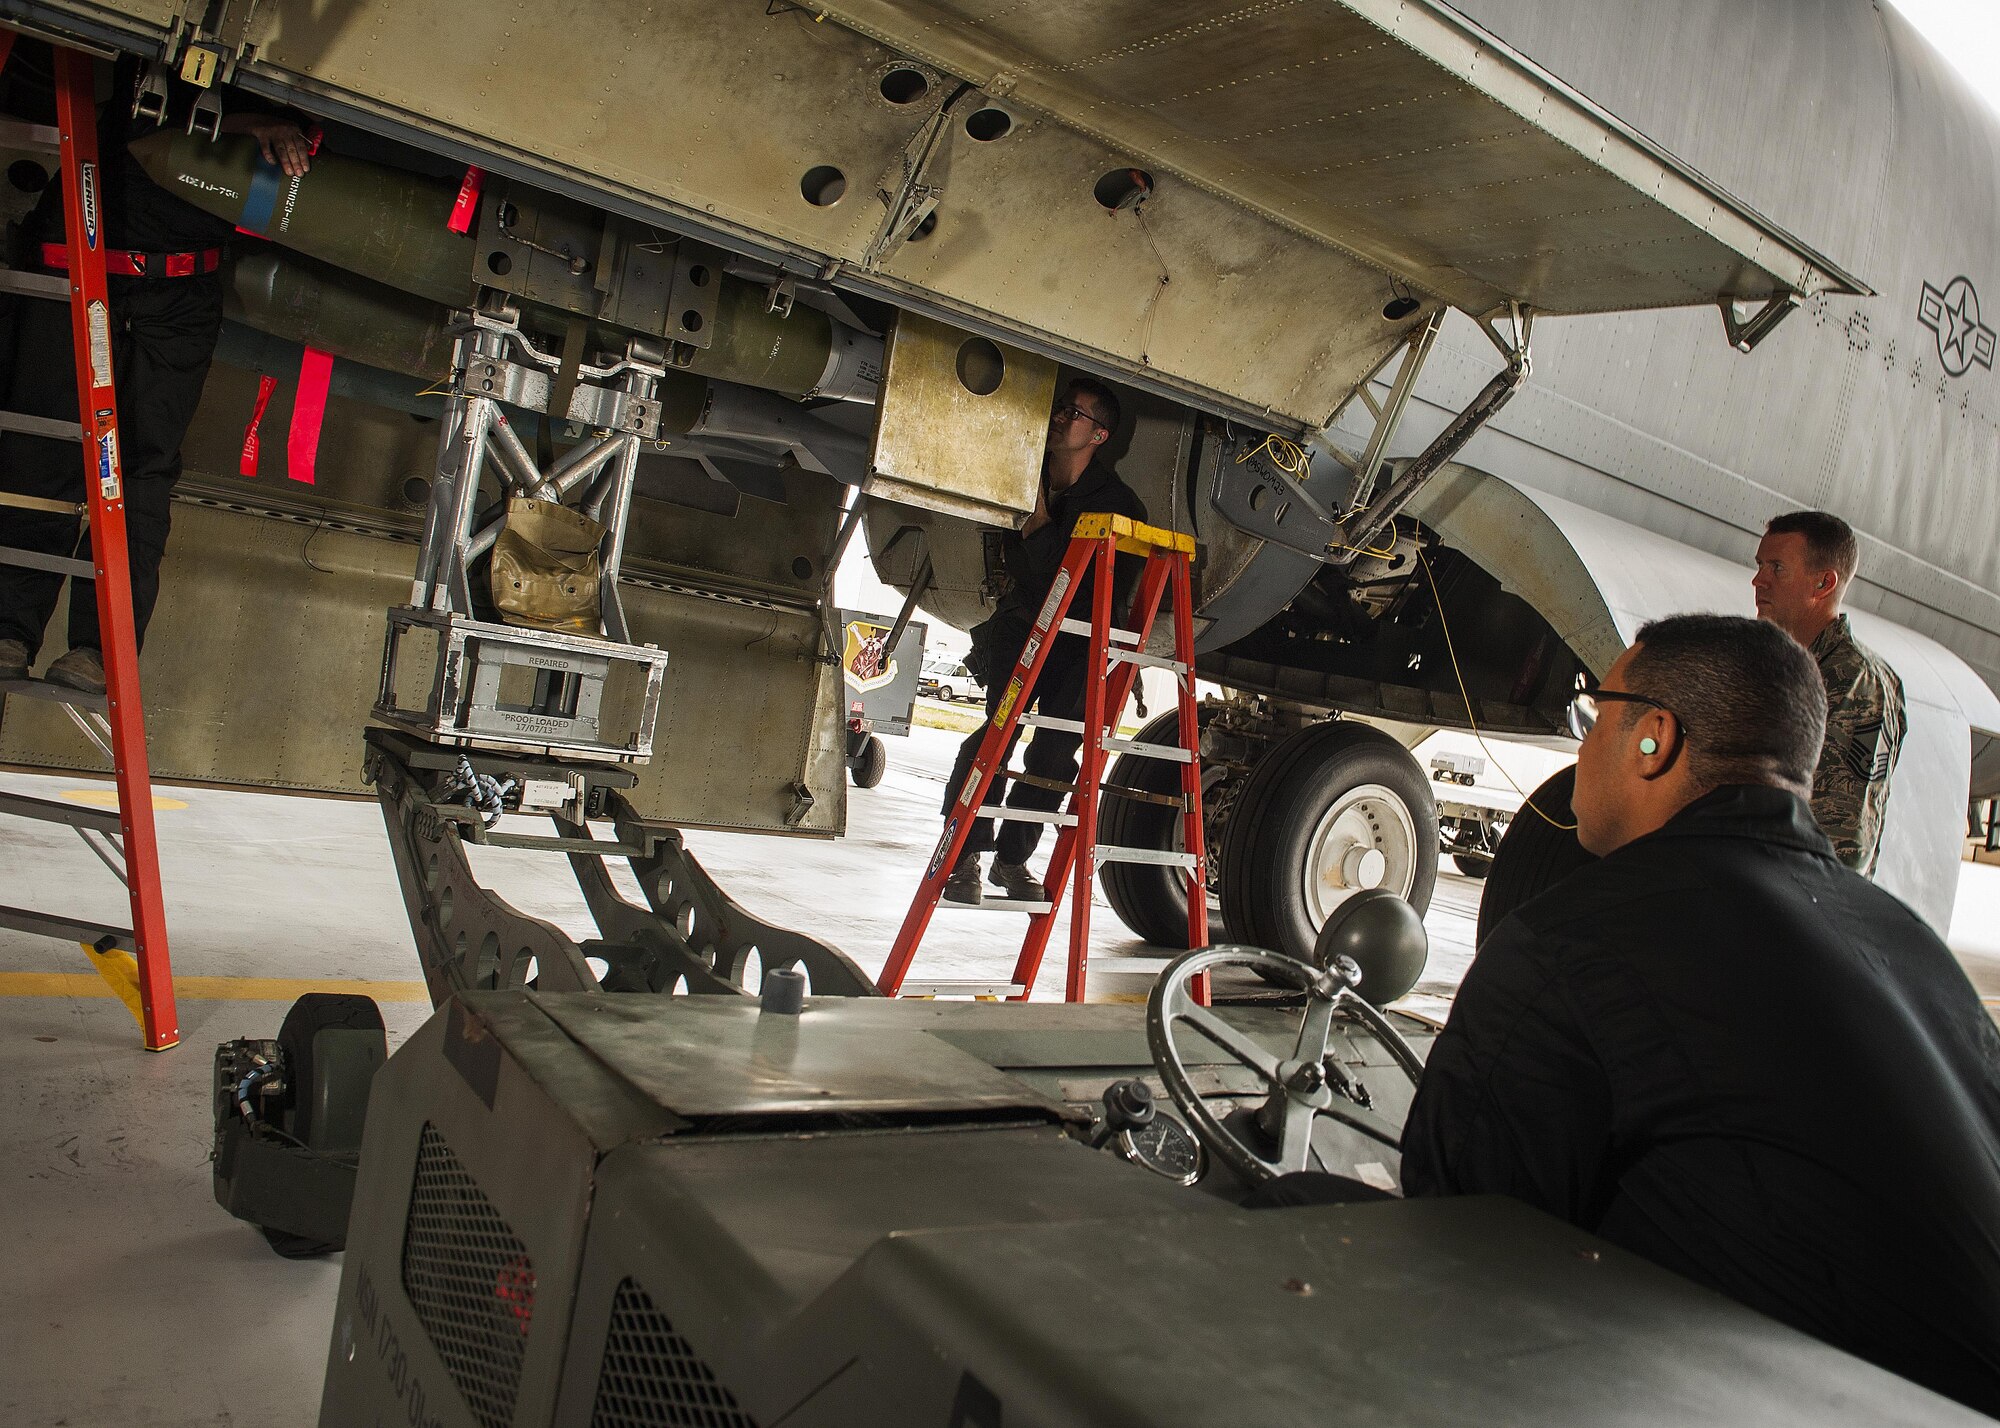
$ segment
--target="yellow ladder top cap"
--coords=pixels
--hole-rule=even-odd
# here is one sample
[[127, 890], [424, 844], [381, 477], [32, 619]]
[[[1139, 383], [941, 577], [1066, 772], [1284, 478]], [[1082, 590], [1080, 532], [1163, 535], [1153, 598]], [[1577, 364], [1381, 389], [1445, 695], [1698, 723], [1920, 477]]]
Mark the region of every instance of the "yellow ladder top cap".
[[1117, 537], [1117, 548], [1125, 553], [1148, 554], [1157, 549], [1193, 555], [1195, 542], [1192, 535], [1157, 527], [1117, 514], [1092, 512], [1080, 515], [1073, 529], [1073, 538], [1100, 539], [1108, 535]]

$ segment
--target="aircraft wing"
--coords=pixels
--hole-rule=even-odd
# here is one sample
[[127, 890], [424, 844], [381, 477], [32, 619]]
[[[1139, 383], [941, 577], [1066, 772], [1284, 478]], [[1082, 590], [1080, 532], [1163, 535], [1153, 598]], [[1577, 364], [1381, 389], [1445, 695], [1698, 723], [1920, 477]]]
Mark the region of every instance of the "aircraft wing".
[[[455, 0], [355, 0], [343, 5], [265, 4], [197, 28], [236, 85], [727, 249], [798, 281], [828, 283], [1040, 355], [1091, 367], [1155, 393], [1289, 435], [1311, 434], [1442, 305], [1481, 315], [1510, 300], [1553, 314], [1776, 300], [1773, 321], [1798, 294], [1867, 291], [1858, 281], [1437, 0], [1091, 0], [827, 0], [669, 0], [659, 5], [466, 6]], [[0, 0], [9, 21], [152, 54], [175, 43], [158, 0]], [[1135, 169], [1152, 180], [1144, 202], [1121, 204], [1118, 183]]]
[[1134, 155], [1139, 164], [1169, 173], [1386, 270], [1474, 315], [1512, 300], [1551, 314], [1638, 310], [1831, 292], [1867, 294], [1867, 286], [1488, 33], [1435, 0], [1338, 0], [1239, 7], [1155, 0], [1048, 1], [995, 7], [966, 0], [839, 0], [814, 7], [866, 34]]

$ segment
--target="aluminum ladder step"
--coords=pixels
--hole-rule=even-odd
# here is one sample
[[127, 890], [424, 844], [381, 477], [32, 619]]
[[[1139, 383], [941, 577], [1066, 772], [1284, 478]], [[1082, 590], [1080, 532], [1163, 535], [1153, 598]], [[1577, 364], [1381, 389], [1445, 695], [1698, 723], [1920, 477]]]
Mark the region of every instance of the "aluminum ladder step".
[[1034, 901], [996, 896], [982, 899], [978, 904], [967, 903], [948, 898], [940, 898], [937, 904], [938, 910], [949, 909], [966, 912], [1045, 914], [1053, 910], [1053, 903], [1045, 900]]
[[116, 810], [59, 802], [8, 792], [0, 791], [0, 813], [68, 825], [80, 829], [86, 829], [115, 837], [123, 831], [120, 816]]
[[1006, 821], [1037, 823], [1061, 827], [1077, 826], [1078, 817], [1075, 813], [1051, 810], [1020, 809], [1003, 806], [988, 806], [980, 809], [977, 816], [994, 818]]
[[[1142, 635], [1138, 632], [1113, 627], [1107, 631], [1111, 643], [1136, 646], [1142, 641]], [[1061, 620], [1060, 629], [1064, 633], [1090, 637], [1093, 632], [1091, 624], [1087, 621], [1070, 618]]]
[[1093, 848], [1093, 859], [1098, 863], [1130, 863], [1180, 867], [1191, 870], [1196, 866], [1196, 857], [1190, 853], [1122, 846], [1098, 845]]
[[0, 926], [60, 940], [76, 942], [104, 950], [114, 947], [126, 951], [136, 951], [136, 943], [130, 929], [68, 918], [63, 916], [7, 906], [0, 906]]
[[39, 417], [10, 411], [0, 411], [0, 430], [48, 439], [78, 443], [82, 442], [82, 431], [78, 422]]
[[1181, 763], [1193, 762], [1193, 754], [1184, 747], [1145, 743], [1123, 738], [1107, 737], [1102, 742], [1103, 748], [1109, 752], [1129, 753], [1142, 757]]
[[1008, 998], [1024, 996], [1028, 989], [1017, 982], [999, 982], [962, 979], [934, 979], [922, 981], [905, 981], [898, 995], [908, 998], [921, 998], [943, 996], [962, 996]]
[[[70, 297], [70, 281], [67, 276], [6, 268], [0, 270], [0, 291], [24, 296], [68, 302]], [[4, 141], [5, 122], [0, 120], [0, 141]]]
[[1111, 648], [1108, 658], [1114, 663], [1120, 662], [1148, 668], [1164, 669], [1179, 675], [1186, 675], [1189, 671], [1189, 666], [1186, 662], [1130, 650]]
[[[1193, 762], [1193, 753], [1184, 747], [1146, 743], [1124, 738], [1107, 736], [1100, 741], [1107, 752], [1131, 753], [1144, 757], [1182, 763]], [[1020, 723], [1039, 728], [1050, 728], [1083, 736], [1085, 727], [1082, 721], [1043, 715], [1032, 711], [1020, 716]]]
[[92, 694], [63, 685], [37, 679], [0, 680], [0, 696], [33, 698], [66, 705], [100, 714], [108, 711], [107, 695]]

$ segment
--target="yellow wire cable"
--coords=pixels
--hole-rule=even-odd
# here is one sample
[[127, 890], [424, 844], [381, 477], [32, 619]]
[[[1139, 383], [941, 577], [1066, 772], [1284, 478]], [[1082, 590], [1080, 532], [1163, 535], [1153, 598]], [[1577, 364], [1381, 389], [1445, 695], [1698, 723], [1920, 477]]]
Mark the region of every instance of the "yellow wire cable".
[[1394, 529], [1392, 524], [1390, 545], [1385, 549], [1379, 550], [1342, 544], [1337, 542], [1330, 544], [1330, 549], [1351, 551], [1372, 557], [1386, 559], [1391, 557], [1395, 554]]
[[1294, 479], [1304, 477], [1310, 465], [1310, 457], [1301, 445], [1274, 434], [1268, 434], [1259, 446], [1245, 451], [1236, 458], [1236, 464], [1243, 464], [1259, 455], [1268, 454], [1273, 465]]
[[1523, 804], [1556, 829], [1575, 832], [1577, 823], [1560, 823], [1534, 803], [1532, 796], [1521, 790], [1487, 744], [1484, 736], [1478, 729], [1457, 657], [1442, 599], [1427, 560], [1419, 546], [1418, 557], [1434, 596], [1456, 682], [1467, 711], [1468, 723], [1478, 743], [1513, 790], [1523, 798]]

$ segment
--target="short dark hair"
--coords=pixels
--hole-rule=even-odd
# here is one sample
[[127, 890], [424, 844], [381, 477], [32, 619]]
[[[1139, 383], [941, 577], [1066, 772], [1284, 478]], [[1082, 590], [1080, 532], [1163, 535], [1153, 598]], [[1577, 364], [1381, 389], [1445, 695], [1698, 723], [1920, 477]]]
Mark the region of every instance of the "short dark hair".
[[1822, 511], [1807, 510], [1783, 514], [1771, 520], [1764, 531], [1768, 535], [1799, 534], [1805, 538], [1807, 552], [1817, 569], [1834, 569], [1843, 583], [1851, 579], [1858, 568], [1858, 542], [1850, 524], [1836, 515]]
[[[1776, 784], [1809, 795], [1824, 736], [1828, 700], [1818, 667], [1806, 649], [1770, 622], [1735, 616], [1694, 613], [1651, 622], [1640, 628], [1625, 679], [1631, 691], [1659, 701], [1683, 721], [1690, 774], [1706, 789], [1733, 783]], [[1628, 725], [1646, 710], [1633, 702], [1623, 712]]]
[[1089, 396], [1096, 402], [1103, 419], [1102, 424], [1107, 428], [1110, 435], [1116, 435], [1122, 418], [1122, 408], [1118, 396], [1107, 386], [1091, 377], [1076, 377], [1070, 381], [1066, 389], [1066, 395], [1072, 396], [1080, 394]]

